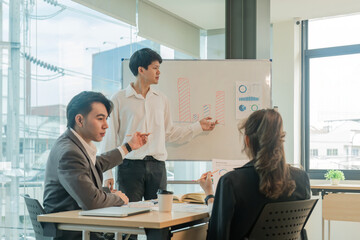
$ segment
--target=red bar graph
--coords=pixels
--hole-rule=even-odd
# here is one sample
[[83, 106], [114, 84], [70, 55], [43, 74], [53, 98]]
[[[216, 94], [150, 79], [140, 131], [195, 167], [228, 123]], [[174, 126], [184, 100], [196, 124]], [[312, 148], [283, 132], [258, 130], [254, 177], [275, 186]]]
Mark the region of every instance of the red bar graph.
[[190, 101], [190, 87], [189, 80], [186, 78], [178, 78], [177, 85], [178, 89], [179, 103], [179, 121], [182, 122], [191, 122], [191, 118]]
[[215, 114], [215, 119], [218, 120], [219, 124], [225, 124], [225, 92], [223, 91], [217, 91], [216, 93], [216, 97]]

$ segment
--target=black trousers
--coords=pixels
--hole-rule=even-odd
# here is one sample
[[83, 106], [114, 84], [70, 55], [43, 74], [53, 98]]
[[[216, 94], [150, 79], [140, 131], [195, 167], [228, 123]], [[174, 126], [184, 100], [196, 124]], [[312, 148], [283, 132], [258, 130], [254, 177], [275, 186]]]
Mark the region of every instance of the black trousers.
[[166, 173], [165, 162], [157, 160], [151, 156], [147, 156], [143, 159], [135, 160], [124, 159], [123, 164], [119, 165], [117, 169], [117, 182], [119, 190], [125, 193], [129, 199], [130, 202], [141, 201], [144, 196], [144, 200], [157, 199], [157, 189], [166, 189], [167, 185], [167, 178]]

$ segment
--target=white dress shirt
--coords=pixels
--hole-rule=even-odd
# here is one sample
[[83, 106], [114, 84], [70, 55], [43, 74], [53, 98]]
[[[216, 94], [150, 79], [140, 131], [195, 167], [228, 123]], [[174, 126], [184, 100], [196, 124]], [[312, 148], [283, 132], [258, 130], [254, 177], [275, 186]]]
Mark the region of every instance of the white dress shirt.
[[[132, 135], [136, 132], [146, 133], [150, 133], [147, 144], [138, 149], [127, 154], [126, 159], [142, 159], [148, 155], [153, 156], [156, 160], [165, 161], [168, 155], [166, 149], [165, 142], [187, 142], [203, 131], [199, 122], [194, 123], [186, 126], [175, 126], [171, 117], [169, 103], [167, 97], [159, 91], [150, 87], [145, 99], [141, 94], [137, 94], [130, 84], [126, 89], [118, 91], [111, 99], [114, 104], [114, 109], [108, 120], [109, 127], [101, 145], [101, 151], [104, 152], [121, 145], [130, 140]], [[104, 173], [104, 179], [113, 178], [111, 170]]]
[[[94, 143], [92, 142], [91, 141], [89, 145], [74, 129], [70, 128], [70, 129], [72, 132], [78, 139], [82, 145], [83, 145], [91, 160], [95, 167], [96, 163], [96, 157], [97, 149]], [[123, 157], [124, 155], [125, 157], [125, 153], [123, 149], [119, 145], [118, 149]]]

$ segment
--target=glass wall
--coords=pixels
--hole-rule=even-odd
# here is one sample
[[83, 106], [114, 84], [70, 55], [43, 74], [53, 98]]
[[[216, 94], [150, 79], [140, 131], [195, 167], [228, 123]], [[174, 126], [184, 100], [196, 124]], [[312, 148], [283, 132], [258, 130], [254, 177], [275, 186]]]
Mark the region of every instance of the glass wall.
[[[0, 161], [0, 239], [33, 239], [34, 234], [24, 202], [20, 195], [26, 193], [42, 202], [43, 194], [45, 165], [51, 148], [57, 138], [66, 128], [66, 105], [73, 96], [84, 90], [100, 91], [109, 97], [121, 87], [121, 59], [130, 57], [133, 52], [144, 47], [149, 47], [160, 53], [164, 59], [194, 59], [194, 57], [138, 36], [137, 28], [68, 0], [46, 0], [1, 0], [0, 5], [0, 111], [1, 116]], [[190, 181], [198, 178], [200, 174], [212, 168], [210, 162], [168, 161], [168, 181], [186, 180]], [[212, 40], [209, 46], [206, 37], [199, 41], [203, 59], [207, 57], [207, 50], [211, 49], [210, 58], [222, 58], [224, 54], [224, 31], [217, 31], [211, 34]], [[180, 194], [191, 191], [200, 191], [199, 186], [194, 184], [170, 184], [169, 188]]]

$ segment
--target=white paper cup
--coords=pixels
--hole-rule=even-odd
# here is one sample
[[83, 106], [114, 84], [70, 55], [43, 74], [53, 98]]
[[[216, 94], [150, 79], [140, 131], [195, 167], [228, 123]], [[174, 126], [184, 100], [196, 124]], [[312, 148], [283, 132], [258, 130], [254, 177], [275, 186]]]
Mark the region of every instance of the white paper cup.
[[173, 198], [173, 192], [168, 191], [164, 190], [159, 190], [158, 193], [158, 197], [159, 211], [162, 212], [171, 212], [172, 208]]

